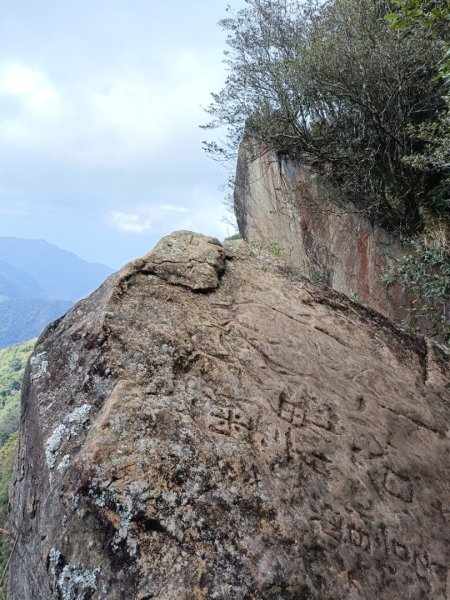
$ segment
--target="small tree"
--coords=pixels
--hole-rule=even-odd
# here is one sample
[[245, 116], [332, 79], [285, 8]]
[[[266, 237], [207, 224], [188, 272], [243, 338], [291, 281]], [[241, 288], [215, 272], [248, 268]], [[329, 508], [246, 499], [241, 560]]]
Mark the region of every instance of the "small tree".
[[214, 96], [208, 111], [212, 119], [208, 127], [226, 126], [229, 134], [225, 144], [206, 144], [206, 150], [216, 156], [228, 157], [234, 153], [246, 130], [248, 137], [280, 153], [305, 159], [349, 201], [372, 220], [404, 234], [421, 228], [422, 205], [426, 204], [431, 175], [403, 160], [424, 147], [424, 143], [410, 132], [409, 126], [426, 122], [445, 106], [442, 97], [443, 82], [429, 77], [440, 56], [440, 45], [430, 36], [414, 31], [407, 36], [391, 28], [384, 18], [391, 10], [391, 3], [381, 0], [336, 0], [325, 2], [286, 0], [247, 0], [248, 7], [230, 15], [220, 23], [228, 33], [226, 59], [228, 75], [224, 88]]

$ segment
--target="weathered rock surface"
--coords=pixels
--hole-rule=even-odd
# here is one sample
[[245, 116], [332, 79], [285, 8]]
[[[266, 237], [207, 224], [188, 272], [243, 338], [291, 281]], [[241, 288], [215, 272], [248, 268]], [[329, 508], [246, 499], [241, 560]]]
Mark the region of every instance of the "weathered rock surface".
[[24, 391], [19, 455], [12, 486], [11, 522], [17, 544], [11, 561], [9, 600], [228, 599], [446, 599], [449, 593], [450, 492], [449, 434], [450, 412], [449, 355], [436, 344], [402, 333], [383, 317], [326, 288], [283, 273], [268, 260], [257, 260], [243, 241], [221, 245], [214, 239], [179, 231], [161, 241], [153, 253], [127, 266], [42, 335], [30, 363]]
[[301, 271], [312, 279], [324, 283], [399, 322], [406, 316], [404, 307], [409, 305], [409, 300], [398, 284], [385, 285], [385, 277], [395, 258], [403, 253], [400, 242], [378, 227], [374, 227], [350, 206], [340, 206], [331, 197], [329, 190], [325, 191], [313, 170], [306, 165], [276, 154], [247, 141], [242, 144], [239, 153], [235, 190], [235, 209], [240, 232], [246, 240], [258, 243], [268, 247], [276, 245], [281, 251], [280, 259], [286, 264]]

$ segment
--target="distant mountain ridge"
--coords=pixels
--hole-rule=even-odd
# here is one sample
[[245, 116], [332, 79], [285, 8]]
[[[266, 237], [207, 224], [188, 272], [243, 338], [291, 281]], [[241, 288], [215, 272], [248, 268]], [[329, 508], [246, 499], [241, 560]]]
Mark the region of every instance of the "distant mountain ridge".
[[84, 261], [74, 254], [42, 240], [32, 240], [9, 237], [0, 237], [0, 348], [21, 342], [39, 335], [47, 324], [63, 315], [74, 303], [94, 291], [113, 271], [106, 265]]
[[84, 261], [76, 255], [60, 248], [43, 240], [33, 240], [10, 237], [0, 237], [0, 275], [7, 276], [2, 270], [1, 264], [5, 263], [10, 267], [16, 270], [16, 275], [22, 273], [24, 277], [22, 285], [28, 277], [28, 286], [32, 285], [29, 277], [41, 292], [31, 296], [27, 295], [21, 297], [41, 297], [74, 302], [90, 293], [106, 278], [113, 272], [107, 265]]
[[38, 298], [45, 297], [45, 293], [33, 278], [23, 270], [17, 269], [3, 260], [0, 260], [0, 296], [5, 296], [11, 298]]

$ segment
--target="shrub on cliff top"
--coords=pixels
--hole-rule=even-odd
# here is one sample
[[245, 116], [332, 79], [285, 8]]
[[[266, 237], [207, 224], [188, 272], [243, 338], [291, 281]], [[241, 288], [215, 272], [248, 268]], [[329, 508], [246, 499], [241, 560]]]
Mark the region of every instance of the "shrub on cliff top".
[[426, 143], [410, 129], [432, 120], [445, 106], [443, 80], [432, 77], [441, 58], [440, 41], [417, 28], [410, 28], [407, 33], [394, 29], [384, 17], [392, 12], [392, 3], [382, 0], [330, 0], [326, 2], [287, 0], [247, 0], [247, 8], [229, 14], [220, 24], [228, 33], [226, 60], [228, 75], [224, 88], [215, 95], [208, 111], [212, 119], [207, 127], [227, 126], [228, 137], [223, 144], [213, 142], [206, 145], [206, 150], [216, 156], [228, 157], [236, 150], [245, 130], [249, 137], [280, 153], [307, 160], [365, 215], [375, 222], [403, 234], [410, 234], [423, 226], [423, 213], [436, 210], [429, 193], [442, 181], [442, 171], [429, 165], [424, 169], [404, 160], [424, 148]]

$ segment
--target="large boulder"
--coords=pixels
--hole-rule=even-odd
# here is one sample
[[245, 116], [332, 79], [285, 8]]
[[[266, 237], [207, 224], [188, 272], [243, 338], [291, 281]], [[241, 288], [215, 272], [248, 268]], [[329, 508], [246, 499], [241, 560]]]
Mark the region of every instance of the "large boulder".
[[382, 316], [326, 288], [311, 283], [273, 265], [268, 258], [256, 258], [244, 242], [225, 243], [188, 232], [177, 232], [163, 239], [153, 253], [127, 266], [43, 333], [29, 364], [24, 387], [19, 455], [12, 482], [11, 527], [15, 543], [9, 579], [9, 600], [67, 600], [318, 599], [446, 599], [450, 590], [448, 575], [450, 539], [449, 354], [430, 341], [401, 332]]

